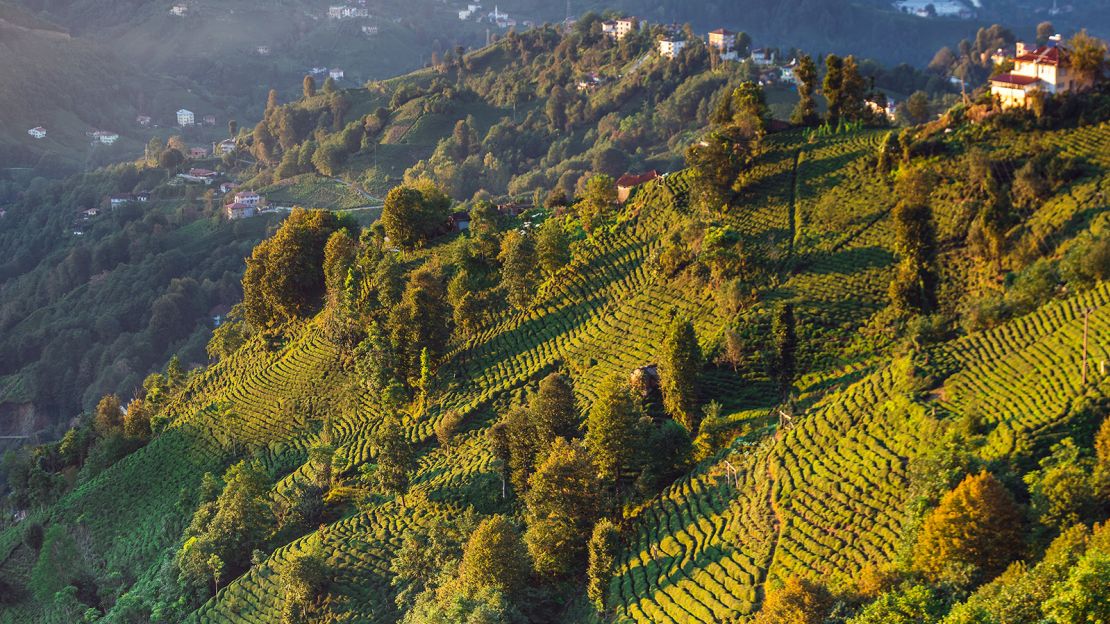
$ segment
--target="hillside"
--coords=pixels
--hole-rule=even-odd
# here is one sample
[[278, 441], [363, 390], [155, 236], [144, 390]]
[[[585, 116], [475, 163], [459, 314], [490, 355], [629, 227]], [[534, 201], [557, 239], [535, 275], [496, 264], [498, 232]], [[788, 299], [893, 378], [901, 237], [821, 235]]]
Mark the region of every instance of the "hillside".
[[[625, 464], [603, 514], [615, 518], [621, 535], [600, 618], [586, 599], [582, 571], [556, 581], [534, 574], [527, 593], [460, 598], [459, 610], [486, 608], [491, 621], [599, 622], [712, 622], [745, 620], [797, 577], [823, 583], [860, 622], [885, 621], [881, 602], [903, 600], [910, 590], [929, 593], [930, 622], [990, 603], [991, 591], [1006, 591], [1021, 570], [989, 585], [982, 578], [949, 595], [906, 570], [923, 518], [966, 475], [989, 469], [1023, 502], [1031, 529], [1023, 548], [1006, 556], [1037, 564], [1048, 541], [1068, 525], [1054, 522], [1025, 484], [1065, 436], [1089, 454], [1110, 387], [1096, 363], [1110, 357], [1104, 189], [1110, 174], [1110, 123], [1037, 125], [1019, 116], [976, 126], [954, 113], [941, 122], [903, 134], [902, 168], [932, 176], [925, 190], [875, 169], [890, 131], [846, 126], [836, 133], [795, 130], [770, 135], [744, 172], [742, 188], [720, 213], [699, 209], [703, 180], [694, 169], [678, 170], [639, 189], [631, 201], [589, 224], [589, 187], [572, 208], [533, 209], [494, 228], [497, 239], [553, 218], [571, 233], [570, 262], [539, 279], [526, 304], [515, 303], [511, 279], [497, 286], [497, 263], [513, 261], [507, 251], [494, 260], [481, 250], [489, 229], [440, 238], [395, 259], [371, 228], [351, 238], [344, 291], [328, 280], [330, 302], [320, 312], [248, 331], [244, 342], [159, 394], [150, 442], [95, 474], [78, 477], [76, 487], [0, 534], [0, 568], [8, 587], [0, 621], [66, 620], [92, 606], [112, 621], [252, 622], [309, 617], [325, 621], [398, 621], [439, 621], [430, 603], [453, 587], [434, 571], [399, 577], [400, 565], [431, 535], [469, 534], [467, 507], [483, 518], [499, 512], [533, 527], [538, 502], [514, 482], [503, 499], [504, 464], [491, 445], [490, 428], [543, 392], [536, 385], [554, 370], [571, 380], [578, 426], [638, 367], [663, 362], [675, 318], [689, 320], [699, 345], [697, 404], [707, 408], [689, 459], [647, 478]], [[204, 518], [221, 523], [211, 478], [244, 458], [254, 461], [265, 478], [259, 499], [288, 511], [326, 472], [324, 505], [308, 521], [263, 527], [257, 551], [229, 578], [190, 580], [176, 569], [183, 553], [210, 537]], [[430, 301], [423, 332], [437, 331], [434, 288], [420, 275], [467, 276], [487, 305], [473, 330], [457, 329], [433, 351], [432, 377], [412, 368], [419, 343], [374, 342], [410, 301]], [[906, 254], [898, 215], [912, 193], [923, 193], [935, 231], [936, 307], [933, 315], [908, 315], [891, 305], [890, 290]], [[408, 443], [416, 456], [405, 488], [381, 491], [375, 484], [396, 445]], [[673, 432], [667, 412], [648, 393], [646, 431]], [[402, 297], [387, 294], [390, 262], [411, 279]], [[856, 581], [880, 568], [907, 584], [879, 580], [875, 591]], [[984, 208], [1000, 193], [1008, 199], [1008, 223]], [[41, 552], [25, 536], [33, 523], [48, 529]], [[321, 570], [310, 582], [291, 575], [308, 560]], [[354, 317], [336, 300], [372, 298]], [[1107, 517], [1098, 505], [1074, 516], [1089, 523]], [[783, 334], [793, 336], [790, 375], [782, 352]], [[400, 396], [374, 379], [396, 373]], [[232, 470], [226, 491], [249, 482]], [[415, 597], [422, 578], [440, 588]], [[308, 583], [310, 599], [299, 598], [296, 582]], [[1044, 173], [1043, 154], [1062, 165]], [[740, 353], [727, 362], [730, 340]]]

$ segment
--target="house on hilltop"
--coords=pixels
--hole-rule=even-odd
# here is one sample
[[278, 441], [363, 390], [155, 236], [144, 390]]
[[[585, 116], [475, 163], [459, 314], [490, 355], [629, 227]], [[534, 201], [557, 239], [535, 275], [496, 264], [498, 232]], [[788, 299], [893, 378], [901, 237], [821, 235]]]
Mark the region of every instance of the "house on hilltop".
[[618, 41], [637, 29], [638, 25], [638, 19], [634, 17], [627, 17], [618, 19], [602, 22], [602, 30], [603, 34], [614, 40]]
[[616, 181], [618, 202], [623, 204], [629, 199], [632, 193], [635, 188], [656, 179], [662, 177], [657, 170], [652, 170], [648, 172], [640, 174], [625, 173]]
[[1072, 70], [1069, 50], [1061, 45], [1058, 36], [1045, 45], [1030, 50], [1023, 42], [1017, 42], [1013, 71], [996, 75], [990, 78], [992, 96], [998, 100], [1002, 108], [1021, 108], [1029, 106], [1033, 98], [1046, 94], [1054, 95], [1089, 88], [1092, 84], [1092, 80], [1078, 75]]
[[30, 129], [27, 131], [29, 135], [36, 139], [44, 139], [47, 135], [47, 130], [40, 126]]
[[663, 58], [674, 60], [686, 46], [687, 42], [683, 39], [678, 37], [668, 37], [658, 41], [658, 51]]

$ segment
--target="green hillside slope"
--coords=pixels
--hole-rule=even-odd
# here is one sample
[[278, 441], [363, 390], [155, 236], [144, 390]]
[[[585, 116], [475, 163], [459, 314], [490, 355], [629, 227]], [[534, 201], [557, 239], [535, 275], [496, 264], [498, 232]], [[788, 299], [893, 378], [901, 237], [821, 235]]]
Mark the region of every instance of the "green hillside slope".
[[[926, 468], [955, 434], [965, 462], [1003, 474], [1011, 489], [1064, 436], [1088, 440], [1091, 414], [1077, 405], [1104, 400], [1109, 385], [1096, 364], [1110, 357], [1110, 289], [1104, 281], [1080, 289], [1066, 264], [1093, 237], [1104, 236], [1110, 123], [1067, 130], [1016, 130], [957, 123], [926, 138], [941, 156], [917, 155], [912, 162], [937, 176], [929, 194], [938, 244], [940, 309], [950, 317], [945, 330], [910, 329], [892, 316], [888, 292], [899, 257], [894, 209], [899, 199], [890, 178], [874, 172], [875, 154], [888, 132], [858, 129], [825, 137], [796, 131], [773, 135], [747, 174], [741, 199], [714, 219], [714, 227], [731, 227], [759, 265], [754, 297], [735, 310], [722, 305], [716, 292], [691, 274], [669, 275], [659, 260], [674, 246], [672, 233], [696, 213], [690, 202], [692, 171], [680, 171], [645, 185], [603, 228], [575, 242], [571, 263], [543, 281], [525, 310], [498, 308], [471, 336], [456, 335], [436, 363], [425, 409], [403, 410], [398, 416], [419, 457], [405, 497], [369, 494], [358, 467], [382, 461], [379, 432], [390, 414], [366, 387], [358, 358], [336, 327], [333, 310], [256, 334], [216, 363], [191, 375], [154, 418], [165, 426], [153, 440], [0, 535], [0, 567], [11, 584], [35, 592], [43, 556], [25, 543], [23, 527], [36, 522], [74, 532], [106, 620], [267, 622], [289, 617], [286, 570], [301, 555], [319, 552], [325, 571], [314, 613], [331, 621], [399, 621], [394, 562], [414, 533], [457, 521], [468, 506], [480, 514], [521, 514], [520, 491], [503, 500], [498, 466], [487, 431], [509, 408], [528, 402], [540, 380], [555, 369], [569, 376], [582, 414], [601, 399], [606, 380], [658, 361], [672, 315], [691, 320], [704, 354], [720, 353], [729, 330], [745, 336], [745, 354], [737, 369], [707, 360], [700, 373], [701, 402], [721, 405], [695, 442], [701, 461], [663, 490], [617, 512], [623, 538], [604, 602], [614, 622], [714, 622], [742, 620], [757, 611], [783, 581], [806, 576], [850, 596], [863, 570], [903, 562], [923, 515], [963, 474], [936, 483]], [[257, 460], [273, 479], [267, 497], [279, 503], [312, 479], [313, 451], [334, 448], [332, 494], [322, 524], [272, 536], [244, 573], [219, 583], [219, 591], [174, 601], [177, 575], [174, 562], [206, 471], [217, 475], [243, 457]], [[1054, 144], [1083, 167], [1077, 177], [1049, 191], [1009, 234], [1008, 252], [982, 265], [965, 234], [974, 218], [966, 160], [984, 154], [1012, 179], [1021, 164]], [[793, 304], [799, 373], [790, 401], [784, 402], [765, 358], [773, 317], [785, 302]], [[536, 621], [594, 622], [579, 574], [554, 593], [569, 599]], [[0, 613], [0, 620], [25, 621], [76, 613], [78, 603], [15, 598]], [[405, 269], [445, 262], [464, 244], [465, 236], [440, 240], [431, 250], [404, 254]], [[1006, 299], [1009, 311], [964, 333], [952, 322], [987, 302], [993, 292]], [[1024, 300], [1033, 266], [1060, 271], [1048, 293]], [[993, 263], [1014, 270], [1009, 288], [974, 277]], [[436, 434], [447, 417], [462, 423], [448, 444]], [[1036, 241], [1039, 261], [1022, 260], [1027, 241]], [[1036, 562], [1041, 552], [1034, 540], [1020, 556]], [[546, 217], [536, 208], [512, 226]], [[1083, 384], [1082, 344], [1092, 365]]]

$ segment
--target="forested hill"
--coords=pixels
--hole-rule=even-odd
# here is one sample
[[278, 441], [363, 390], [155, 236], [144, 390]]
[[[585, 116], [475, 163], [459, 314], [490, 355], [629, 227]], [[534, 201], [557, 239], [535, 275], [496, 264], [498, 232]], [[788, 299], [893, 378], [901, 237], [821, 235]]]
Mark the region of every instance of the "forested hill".
[[[147, 378], [136, 397], [108, 396], [61, 441], [6, 456], [9, 519], [0, 534], [0, 621], [298, 622], [872, 622], [1092, 621], [1106, 606], [1107, 484], [1110, 442], [1104, 360], [1110, 359], [1110, 239], [1107, 234], [1110, 133], [1106, 89], [1050, 101], [1037, 111], [997, 112], [987, 97], [964, 104], [928, 124], [891, 131], [867, 112], [854, 62], [832, 62], [825, 115], [804, 86], [795, 128], [772, 133], [766, 93], [754, 83], [716, 76], [704, 120], [682, 124], [684, 163], [641, 185], [621, 204], [612, 178], [594, 170], [563, 192], [559, 161], [601, 148], [590, 102], [516, 101], [522, 130], [566, 133], [566, 152], [475, 146], [465, 120], [406, 181], [386, 193], [381, 221], [367, 227], [338, 212], [296, 209], [247, 259], [241, 301], [211, 337], [211, 364], [187, 372], [175, 365]], [[281, 167], [302, 177], [374, 171], [375, 144], [415, 96], [423, 113], [446, 101], [418, 85], [432, 73], [370, 91], [352, 126], [334, 89], [270, 110], [239, 148], [257, 155], [256, 182], [282, 182]], [[441, 166], [470, 159], [473, 148], [518, 167], [534, 162], [533, 204], [497, 207], [489, 190], [460, 205], [449, 198], [466, 179]], [[513, 43], [537, 60], [549, 54], [539, 34]], [[466, 59], [438, 70], [466, 93]], [[494, 63], [492, 71], [538, 80], [546, 74]], [[465, 207], [469, 228], [451, 231], [448, 216]], [[654, 163], [648, 150], [624, 155], [631, 167]], [[374, 98], [397, 99], [379, 115]]]

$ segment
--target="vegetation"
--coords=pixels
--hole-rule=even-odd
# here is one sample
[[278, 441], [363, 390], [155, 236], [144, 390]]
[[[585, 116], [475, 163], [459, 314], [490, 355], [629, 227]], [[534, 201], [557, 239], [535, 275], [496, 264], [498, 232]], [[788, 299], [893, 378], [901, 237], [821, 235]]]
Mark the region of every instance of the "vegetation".
[[[701, 72], [698, 46], [672, 64], [647, 62], [644, 69], [675, 81], [653, 92], [665, 102], [690, 79], [705, 79], [703, 128], [682, 125], [691, 166], [645, 184], [620, 205], [607, 175], [622, 159], [584, 140], [591, 107], [607, 93], [577, 93], [552, 61], [568, 36], [585, 42], [583, 56], [630, 64], [645, 41], [609, 44], [592, 17], [567, 36], [543, 28], [425, 72], [453, 79], [419, 94], [389, 84], [390, 119], [417, 98], [430, 107], [460, 79], [544, 84], [548, 99], [516, 101], [526, 120], [504, 123], [540, 138], [576, 137], [549, 156], [502, 149], [513, 175], [481, 181], [478, 196], [451, 186], [472, 178], [439, 167], [481, 155], [485, 173], [499, 172], [464, 116], [444, 126], [443, 158], [394, 181], [389, 219], [364, 226], [328, 211], [296, 210], [259, 245], [242, 280], [243, 301], [207, 345], [215, 358], [189, 372], [175, 359], [132, 392], [98, 395], [60, 442], [30, 446], [5, 456], [6, 506], [23, 519], [0, 527], [3, 617], [17, 621], [299, 621], [443, 622], [657, 621], [858, 622], [1097, 621], [1105, 605], [1108, 439], [1104, 330], [1109, 322], [1104, 184], [1110, 140], [1102, 90], [1075, 100], [1082, 115], [1014, 113], [973, 121], [956, 109], [941, 121], [897, 132], [858, 115], [860, 66], [841, 58], [831, 85], [842, 125], [772, 132], [766, 93], [744, 77]], [[263, 179], [312, 143], [347, 150], [340, 174], [370, 170], [381, 118], [355, 92], [335, 90], [313, 117], [310, 102], [272, 107], [249, 141]], [[526, 190], [540, 190], [525, 209], [503, 197], [513, 180], [542, 165]], [[452, 200], [472, 214], [469, 231], [449, 228]], [[613, 143], [639, 123], [610, 126]], [[643, 110], [614, 106], [612, 123]], [[534, 63], [505, 62], [505, 49]], [[623, 150], [632, 163], [652, 156]]]

